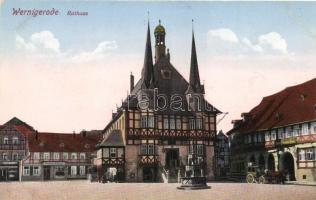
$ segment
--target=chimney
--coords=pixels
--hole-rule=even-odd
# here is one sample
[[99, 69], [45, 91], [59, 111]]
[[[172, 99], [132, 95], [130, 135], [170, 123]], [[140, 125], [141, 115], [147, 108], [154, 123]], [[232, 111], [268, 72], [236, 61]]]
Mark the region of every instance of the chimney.
[[87, 133], [87, 131], [86, 130], [82, 130], [82, 136], [85, 137], [86, 137]]
[[130, 78], [130, 94], [134, 88], [134, 76], [131, 71]]
[[242, 117], [244, 122], [250, 120], [251, 119], [251, 115], [249, 113], [245, 113], [245, 112], [241, 114], [241, 118]]
[[240, 126], [242, 122], [242, 120], [232, 120], [233, 127], [236, 128]]
[[38, 140], [38, 131], [36, 129], [35, 135], [35, 139]]
[[75, 137], [75, 131], [73, 131], [73, 137]]

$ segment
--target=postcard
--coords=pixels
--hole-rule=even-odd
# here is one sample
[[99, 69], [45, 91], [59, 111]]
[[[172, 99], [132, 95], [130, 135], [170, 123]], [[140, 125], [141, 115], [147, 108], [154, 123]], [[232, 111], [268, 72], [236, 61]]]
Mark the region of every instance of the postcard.
[[64, 200], [131, 199], [195, 199], [238, 200], [263, 199], [312, 200], [316, 199], [316, 32], [316, 2], [297, 2], [269, 1], [265, 2], [229, 1], [102, 1], [60, 0], [56, 1], [40, 0], [0, 0], [0, 200]]

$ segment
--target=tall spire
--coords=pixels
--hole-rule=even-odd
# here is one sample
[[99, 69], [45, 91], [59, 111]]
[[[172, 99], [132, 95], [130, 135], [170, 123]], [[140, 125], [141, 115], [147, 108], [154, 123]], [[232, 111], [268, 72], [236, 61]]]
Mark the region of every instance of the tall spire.
[[153, 64], [152, 52], [151, 41], [150, 32], [149, 19], [148, 21], [147, 38], [146, 40], [145, 53], [144, 63], [142, 71], [142, 80], [145, 87], [148, 88], [154, 83], [154, 79]]
[[191, 56], [190, 74], [189, 80], [189, 84], [191, 88], [192, 88], [194, 92], [199, 93], [203, 93], [203, 89], [200, 82], [199, 72], [197, 58], [196, 51], [194, 34], [193, 25], [193, 19], [192, 22], [192, 39]]

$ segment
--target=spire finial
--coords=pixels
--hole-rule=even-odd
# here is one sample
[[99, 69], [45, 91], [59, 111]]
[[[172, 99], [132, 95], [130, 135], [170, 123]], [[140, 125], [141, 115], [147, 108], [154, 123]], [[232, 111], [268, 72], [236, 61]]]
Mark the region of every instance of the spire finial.
[[194, 32], [194, 19], [192, 19], [192, 32]]
[[161, 20], [159, 18], [159, 25], [161, 25]]
[[147, 11], [148, 23], [149, 25], [150, 17], [150, 13], [151, 12]]

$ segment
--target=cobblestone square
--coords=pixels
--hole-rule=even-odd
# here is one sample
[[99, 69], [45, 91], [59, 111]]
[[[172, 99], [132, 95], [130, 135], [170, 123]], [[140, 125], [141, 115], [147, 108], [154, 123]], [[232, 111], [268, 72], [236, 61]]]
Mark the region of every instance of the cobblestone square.
[[239, 183], [208, 183], [213, 188], [206, 190], [186, 191], [176, 190], [177, 184], [149, 183], [111, 183], [107, 184], [91, 183], [84, 181], [55, 181], [53, 182], [20, 182], [0, 183], [0, 199], [3, 200], [101, 200], [140, 200], [144, 199], [149, 200], [179, 199], [186, 200], [194, 200], [198, 199], [207, 200], [278, 200], [316, 200], [316, 186], [285, 185], [265, 184], [266, 185]]

